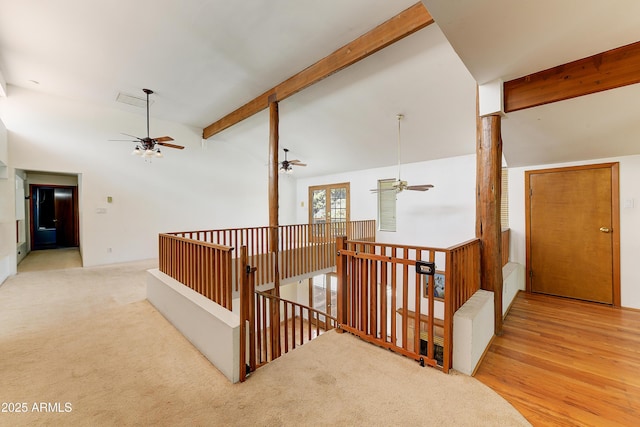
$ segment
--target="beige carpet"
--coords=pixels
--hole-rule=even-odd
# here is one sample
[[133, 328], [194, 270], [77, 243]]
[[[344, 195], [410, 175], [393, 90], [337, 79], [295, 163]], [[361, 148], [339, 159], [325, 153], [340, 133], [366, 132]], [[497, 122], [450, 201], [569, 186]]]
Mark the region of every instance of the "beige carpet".
[[[90, 426], [108, 425], [227, 426], [333, 425], [508, 426], [530, 425], [507, 402], [475, 379], [461, 375], [446, 375], [433, 368], [422, 368], [415, 362], [363, 342], [348, 334], [328, 333], [257, 371], [245, 383], [232, 385], [145, 300], [146, 269], [154, 267], [154, 261], [104, 267], [22, 273], [6, 281], [0, 288], [0, 402], [26, 403], [27, 413], [0, 413], [0, 425], [67, 425]], [[35, 412], [43, 407], [51, 412]]]
[[68, 248], [41, 250], [31, 251], [22, 261], [18, 266], [18, 272], [41, 271], [82, 267], [82, 261], [79, 249], [75, 247], [73, 248]]

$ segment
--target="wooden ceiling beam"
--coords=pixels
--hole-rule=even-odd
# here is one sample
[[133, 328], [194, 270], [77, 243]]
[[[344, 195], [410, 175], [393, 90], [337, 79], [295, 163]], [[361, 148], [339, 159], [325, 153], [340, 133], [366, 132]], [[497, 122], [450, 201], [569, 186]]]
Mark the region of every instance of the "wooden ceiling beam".
[[263, 110], [269, 106], [269, 97], [275, 97], [275, 101], [281, 101], [307, 87], [353, 64], [433, 23], [433, 19], [422, 3], [419, 2], [383, 23], [300, 72], [262, 94], [236, 110], [206, 127], [203, 131], [203, 138], [206, 139]]
[[633, 84], [640, 83], [640, 41], [608, 51], [509, 81], [504, 83], [504, 102], [505, 112], [511, 112], [598, 92]]

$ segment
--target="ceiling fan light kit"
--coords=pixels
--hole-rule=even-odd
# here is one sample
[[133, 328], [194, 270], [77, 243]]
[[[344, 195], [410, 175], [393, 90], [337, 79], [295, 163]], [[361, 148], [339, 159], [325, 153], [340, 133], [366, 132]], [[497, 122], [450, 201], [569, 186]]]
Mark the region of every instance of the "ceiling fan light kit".
[[298, 160], [288, 160], [287, 157], [289, 150], [286, 148], [284, 148], [285, 155], [285, 159], [281, 162], [280, 161], [279, 173], [290, 174], [294, 173], [293, 172], [293, 166], [305, 166], [307, 165], [302, 163]]
[[143, 138], [123, 133], [125, 135], [134, 138], [133, 140], [123, 140], [137, 143], [131, 154], [139, 156], [143, 158], [147, 161], [150, 161], [152, 157], [159, 158], [165, 157], [161, 151], [159, 146], [163, 146], [176, 149], [184, 149], [183, 146], [168, 143], [168, 141], [173, 141], [173, 138], [169, 136], [165, 136], [154, 138], [149, 137], [149, 95], [155, 93], [149, 89], [143, 89], [143, 91], [146, 95], [146, 109], [147, 119], [146, 123], [147, 129], [147, 136]]
[[372, 189], [371, 192], [374, 193], [390, 191], [396, 192], [396, 194], [402, 192], [403, 190], [420, 191], [427, 191], [435, 186], [430, 184], [416, 185], [408, 185], [408, 182], [402, 180], [400, 175], [401, 165], [401, 121], [405, 116], [402, 114], [397, 114], [398, 126], [398, 177], [396, 181], [392, 184], [392, 188], [384, 189]]

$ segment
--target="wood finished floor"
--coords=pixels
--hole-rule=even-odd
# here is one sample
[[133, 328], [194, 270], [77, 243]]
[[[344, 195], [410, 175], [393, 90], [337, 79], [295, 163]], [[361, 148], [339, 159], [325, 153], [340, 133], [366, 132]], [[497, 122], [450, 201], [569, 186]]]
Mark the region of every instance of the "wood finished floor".
[[516, 298], [504, 323], [504, 335], [495, 338], [475, 377], [503, 396], [535, 426], [640, 426], [640, 311], [617, 309], [602, 305], [521, 292]]

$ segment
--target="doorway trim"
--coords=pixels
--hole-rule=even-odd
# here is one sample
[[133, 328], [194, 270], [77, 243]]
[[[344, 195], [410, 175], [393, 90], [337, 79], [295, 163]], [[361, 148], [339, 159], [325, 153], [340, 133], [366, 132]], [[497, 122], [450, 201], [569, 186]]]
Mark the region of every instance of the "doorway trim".
[[619, 162], [606, 163], [592, 164], [525, 171], [525, 215], [526, 275], [526, 293], [532, 293], [531, 286], [531, 276], [527, 273], [531, 271], [531, 264], [530, 260], [531, 252], [530, 219], [531, 215], [530, 184], [530, 177], [535, 174], [563, 172], [594, 169], [610, 169], [611, 173], [611, 204], [612, 226], [614, 231], [612, 234], [612, 276], [613, 307], [621, 307], [620, 266], [620, 201]]

